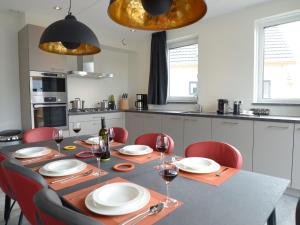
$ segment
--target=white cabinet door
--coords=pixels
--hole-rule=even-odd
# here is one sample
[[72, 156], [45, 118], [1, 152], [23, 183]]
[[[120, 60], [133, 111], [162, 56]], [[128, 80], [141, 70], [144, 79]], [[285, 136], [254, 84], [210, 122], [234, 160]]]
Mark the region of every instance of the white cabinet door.
[[107, 123], [106, 126], [109, 127], [124, 127], [123, 123], [123, 119], [108, 119], [106, 123]]
[[243, 120], [228, 119], [224, 119], [214, 118], [212, 121], [212, 139], [218, 141], [224, 142], [232, 145], [238, 149], [242, 155], [243, 159], [243, 169], [247, 170], [252, 171], [252, 167], [253, 145], [253, 121]]
[[167, 115], [163, 115], [162, 118], [162, 132], [167, 134], [173, 138], [174, 140], [175, 145], [174, 152], [177, 155], [184, 156], [183, 141], [183, 126], [184, 118], [183, 116]]
[[196, 142], [211, 140], [212, 139], [211, 134], [212, 129], [211, 124], [211, 118], [198, 117], [194, 117], [190, 116], [188, 117], [184, 117], [184, 130], [183, 134], [184, 138], [184, 149], [189, 145]]
[[291, 178], [292, 164], [293, 142], [294, 124], [290, 123], [282, 123], [268, 122], [254, 121], [254, 139], [253, 162], [253, 171], [269, 175], [285, 178], [290, 180]]
[[300, 189], [300, 124], [296, 124], [295, 126], [294, 139], [294, 144], [293, 161], [292, 179], [292, 187], [298, 189]]
[[126, 112], [125, 117], [125, 126], [128, 131], [128, 144], [134, 144], [135, 139], [142, 134], [143, 134], [144, 127], [143, 123], [144, 119], [142, 114], [140, 113], [134, 113]]
[[162, 129], [162, 122], [161, 115], [153, 114], [143, 114], [144, 124], [143, 123], [144, 127], [143, 132], [146, 133], [160, 133]]

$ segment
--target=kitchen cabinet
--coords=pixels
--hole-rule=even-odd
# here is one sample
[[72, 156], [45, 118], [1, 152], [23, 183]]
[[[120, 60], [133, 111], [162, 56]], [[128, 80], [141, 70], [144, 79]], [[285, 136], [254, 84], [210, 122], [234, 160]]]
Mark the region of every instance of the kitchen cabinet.
[[212, 139], [218, 141], [224, 142], [232, 145], [238, 149], [242, 155], [243, 159], [243, 169], [247, 170], [252, 171], [252, 164], [253, 138], [253, 121], [231, 119], [213, 118], [212, 121]]
[[143, 134], [150, 133], [157, 133], [161, 132], [161, 115], [152, 114], [132, 113], [126, 113], [125, 120], [126, 125], [126, 129], [127, 129], [129, 134], [128, 141], [129, 144], [134, 144], [136, 138], [141, 135]]
[[[72, 115], [69, 116], [69, 130], [70, 136], [85, 135], [97, 135], [99, 131], [101, 128], [101, 118], [104, 117], [106, 122], [106, 126], [109, 127], [124, 127], [124, 117], [123, 113], [119, 112], [115, 112], [117, 113], [106, 113], [92, 114]], [[81, 130], [79, 134], [76, 134], [73, 130], [73, 124], [79, 122], [81, 125]]]
[[295, 126], [294, 137], [294, 143], [293, 160], [292, 179], [292, 187], [298, 189], [300, 189], [300, 124], [296, 124]]
[[163, 115], [162, 118], [162, 132], [167, 134], [173, 138], [175, 146], [174, 147], [174, 152], [175, 154], [180, 156], [184, 156], [183, 139], [183, 132], [184, 116], [170, 115]]
[[[43, 51], [38, 47], [39, 45], [40, 38], [45, 28], [38, 26], [27, 24], [19, 33], [19, 46], [21, 45], [23, 50], [24, 48], [28, 53], [23, 55], [28, 58], [23, 58], [19, 60], [26, 61], [28, 64], [28, 69], [31, 70], [51, 72], [65, 72], [68, 70], [67, 65], [67, 56], [50, 53]], [[29, 72], [28, 75], [29, 77]]]
[[292, 123], [263, 122], [259, 121], [254, 121], [254, 137], [253, 160], [253, 171], [269, 175], [285, 178], [291, 180], [291, 176], [293, 156], [293, 144], [294, 124]]
[[211, 140], [211, 133], [212, 131], [211, 120], [210, 118], [200, 117], [196, 117], [186, 116], [188, 117], [184, 117], [184, 124], [183, 133], [184, 137], [183, 138], [184, 144], [183, 142], [184, 149], [189, 145], [196, 142], [203, 141]]

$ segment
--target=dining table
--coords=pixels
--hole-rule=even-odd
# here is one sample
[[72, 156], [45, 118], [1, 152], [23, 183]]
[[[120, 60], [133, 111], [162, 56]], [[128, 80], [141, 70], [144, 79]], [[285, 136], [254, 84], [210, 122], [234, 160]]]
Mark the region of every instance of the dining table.
[[[180, 202], [180, 206], [154, 223], [161, 225], [235, 225], [276, 225], [276, 213], [275, 209], [278, 202], [286, 190], [289, 184], [289, 180], [284, 179], [261, 174], [249, 171], [240, 170], [222, 184], [217, 186], [187, 178], [183, 176], [178, 176], [170, 185], [170, 196]], [[62, 200], [65, 206], [85, 214], [87, 212], [79, 209], [66, 200], [65, 196], [71, 195], [81, 190], [89, 188], [102, 182], [106, 182], [116, 178], [125, 180], [139, 185], [160, 194], [165, 195], [165, 183], [160, 176], [156, 166], [161, 162], [159, 158], [155, 158], [144, 163], [134, 163], [134, 169], [128, 171], [122, 172], [114, 170], [113, 166], [120, 163], [132, 163], [132, 161], [116, 156], [112, 154], [111, 159], [101, 163], [101, 168], [108, 173], [104, 176], [98, 177], [58, 190], [55, 190]], [[62, 146], [71, 145], [75, 145], [76, 149], [72, 151], [62, 150], [64, 160], [74, 158], [77, 153], [88, 150], [88, 146], [77, 144], [76, 140], [88, 138], [88, 136], [79, 136], [66, 138], [62, 141]], [[3, 147], [0, 151], [1, 153], [11, 157], [16, 150], [27, 147], [34, 146], [42, 146], [56, 149], [56, 143], [50, 139], [49, 141]], [[49, 158], [49, 160], [27, 164], [26, 167], [31, 168], [35, 168], [59, 159]], [[90, 158], [80, 158], [80, 160], [90, 165], [96, 166], [96, 159], [92, 157]], [[112, 152], [117, 151], [124, 146], [121, 144], [111, 148]]]

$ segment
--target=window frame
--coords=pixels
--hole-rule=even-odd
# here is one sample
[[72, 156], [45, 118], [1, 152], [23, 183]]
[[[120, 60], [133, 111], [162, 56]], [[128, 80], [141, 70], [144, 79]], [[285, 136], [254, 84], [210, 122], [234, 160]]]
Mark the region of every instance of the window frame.
[[[170, 69], [169, 50], [171, 49], [178, 48], [190, 45], [197, 44], [198, 46], [198, 56], [199, 54], [199, 45], [198, 36], [191, 37], [178, 40], [167, 41], [167, 56], [168, 76], [168, 84], [167, 99], [167, 103], [195, 103], [195, 105], [198, 101], [198, 94], [199, 82], [197, 79], [197, 92], [196, 96], [191, 97], [175, 96], [170, 96]], [[198, 79], [199, 77], [199, 55], [198, 57]]]
[[285, 104], [289, 105], [294, 104], [300, 104], [300, 99], [296, 98], [280, 99], [264, 99], [263, 97], [264, 89], [263, 91], [264, 79], [264, 38], [264, 28], [270, 27], [274, 26], [293, 22], [300, 21], [300, 10], [296, 10], [290, 12], [277, 15], [261, 19], [255, 21], [255, 25], [254, 56], [254, 90], [253, 101], [254, 103], [269, 104]]

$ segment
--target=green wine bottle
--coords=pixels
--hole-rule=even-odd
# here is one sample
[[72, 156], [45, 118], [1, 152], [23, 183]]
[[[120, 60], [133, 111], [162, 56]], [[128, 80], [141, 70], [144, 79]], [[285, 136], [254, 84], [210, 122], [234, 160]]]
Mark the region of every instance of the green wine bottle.
[[102, 161], [105, 161], [110, 160], [111, 155], [109, 147], [109, 136], [108, 131], [106, 127], [105, 118], [103, 117], [101, 117], [101, 128], [99, 132], [99, 137], [101, 137], [102, 141], [103, 139], [105, 150], [105, 152], [101, 158]]

